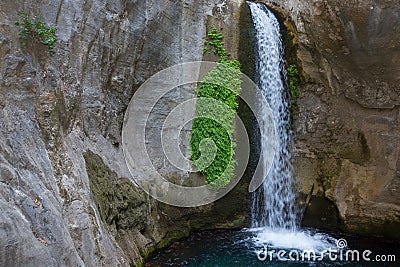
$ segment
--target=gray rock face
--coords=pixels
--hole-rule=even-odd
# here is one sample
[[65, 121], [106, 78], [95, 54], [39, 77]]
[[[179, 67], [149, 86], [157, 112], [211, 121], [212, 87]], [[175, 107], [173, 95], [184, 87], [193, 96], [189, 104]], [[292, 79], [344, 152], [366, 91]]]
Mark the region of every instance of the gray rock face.
[[[121, 151], [121, 130], [124, 112], [132, 96], [140, 85], [154, 73], [176, 63], [202, 59], [202, 38], [209, 27], [223, 27], [227, 49], [237, 56], [240, 33], [248, 31], [239, 25], [241, 0], [181, 0], [154, 0], [72, 1], [68, 0], [40, 1], [3, 0], [0, 5], [0, 202], [0, 266], [125, 266], [140, 262], [152, 249], [196, 229], [236, 226], [244, 221], [245, 185], [215, 204], [196, 209], [179, 209], [158, 203], [144, 195], [132, 182]], [[400, 158], [399, 99], [399, 4], [395, 1], [291, 1], [280, 1], [280, 6], [292, 16], [297, 30], [298, 59], [305, 79], [294, 120], [296, 139], [299, 189], [307, 193], [312, 183], [317, 183], [316, 194], [334, 201], [348, 230], [360, 232], [392, 235], [399, 222]], [[18, 29], [14, 24], [19, 10], [41, 15], [44, 22], [58, 27], [55, 57], [50, 57], [46, 47], [31, 40], [25, 50], [20, 48]], [[154, 156], [162, 156], [155, 149]]]
[[[145, 255], [165, 237], [170, 240], [188, 233], [190, 225], [186, 222], [191, 218], [194, 228], [209, 227], [226, 221], [229, 216], [237, 220], [234, 208], [226, 210], [219, 221], [203, 223], [195, 220], [202, 214], [202, 210], [184, 210], [160, 211], [159, 204], [145, 196], [132, 182], [123, 157], [121, 146], [121, 129], [125, 110], [133, 94], [142, 83], [157, 71], [180, 62], [201, 60], [203, 52], [203, 40], [207, 27], [225, 26], [227, 47], [237, 55], [239, 7], [242, 1], [193, 0], [137, 1], [70, 1], [66, 0], [46, 1], [6, 1], [0, 3], [0, 30], [0, 165], [0, 266], [125, 266], [140, 262]], [[18, 37], [19, 28], [13, 24], [18, 19], [17, 10], [40, 15], [45, 24], [58, 27], [54, 58], [50, 57], [46, 47], [30, 39], [26, 49], [21, 49]], [[168, 225], [169, 216], [182, 217], [180, 224]], [[204, 211], [214, 211], [213, 206], [207, 206]]]
[[294, 112], [294, 130], [297, 150], [296, 165], [299, 190], [307, 194], [314, 182], [316, 186], [315, 194], [327, 198], [337, 206], [340, 218], [346, 230], [369, 234], [381, 234], [391, 237], [399, 237], [398, 228], [400, 224], [400, 178], [399, 174], [400, 144], [400, 86], [400, 64], [398, 63], [400, 55], [400, 5], [398, 1], [385, 0], [379, 1], [346, 1], [342, 0], [292, 1], [279, 1], [280, 7], [292, 17], [295, 28], [293, 45], [297, 47], [296, 57], [302, 72], [303, 82], [299, 89], [298, 110]]

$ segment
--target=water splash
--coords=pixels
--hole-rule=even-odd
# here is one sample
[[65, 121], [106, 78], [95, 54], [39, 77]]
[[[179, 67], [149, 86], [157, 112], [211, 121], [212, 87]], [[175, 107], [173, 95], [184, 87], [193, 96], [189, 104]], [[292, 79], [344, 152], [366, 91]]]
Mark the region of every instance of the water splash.
[[325, 250], [332, 249], [337, 249], [337, 240], [329, 235], [324, 233], [309, 229], [305, 229], [296, 231], [292, 231], [284, 229], [274, 229], [274, 230], [266, 228], [254, 228], [249, 231], [257, 233], [253, 238], [253, 243], [260, 247], [266, 245], [272, 248], [289, 250], [293, 249], [301, 251], [313, 251], [318, 254]]
[[[253, 34], [255, 42], [256, 62], [256, 83], [262, 91], [266, 98], [272, 111], [277, 134], [277, 148], [273, 164], [268, 175], [259, 189], [253, 194], [252, 211], [252, 227], [267, 227], [270, 229], [284, 229], [292, 231], [296, 231], [296, 215], [294, 206], [295, 196], [292, 187], [292, 156], [291, 152], [292, 138], [290, 127], [290, 117], [288, 96], [285, 90], [285, 72], [283, 56], [283, 50], [279, 24], [272, 12], [268, 10], [264, 4], [248, 2], [251, 10], [253, 25]], [[261, 136], [261, 147], [265, 147], [266, 137]], [[265, 150], [261, 151], [262, 158], [269, 158], [264, 153], [269, 153]], [[260, 107], [262, 112], [267, 107]], [[264, 170], [265, 176], [268, 170]]]

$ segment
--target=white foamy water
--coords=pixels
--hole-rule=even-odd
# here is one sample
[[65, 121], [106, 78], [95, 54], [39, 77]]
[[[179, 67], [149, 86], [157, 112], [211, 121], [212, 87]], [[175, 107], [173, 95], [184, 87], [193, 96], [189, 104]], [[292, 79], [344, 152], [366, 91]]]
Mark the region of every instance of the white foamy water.
[[256, 228], [249, 230], [256, 234], [253, 239], [254, 243], [259, 246], [267, 246], [271, 248], [280, 249], [285, 249], [287, 250], [294, 249], [302, 251], [315, 251], [316, 253], [320, 253], [325, 250], [332, 249], [337, 249], [336, 239], [326, 234], [313, 231], [309, 230], [305, 230], [291, 231], [283, 229], [277, 230], [278, 229], [260, 228]]

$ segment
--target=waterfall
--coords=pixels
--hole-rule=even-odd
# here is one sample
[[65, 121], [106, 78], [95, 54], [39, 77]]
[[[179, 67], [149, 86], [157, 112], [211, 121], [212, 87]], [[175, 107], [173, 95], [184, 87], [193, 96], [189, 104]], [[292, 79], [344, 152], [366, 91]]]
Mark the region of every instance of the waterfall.
[[[283, 49], [280, 34], [280, 26], [275, 16], [264, 4], [248, 2], [251, 10], [256, 58], [256, 73], [255, 75], [256, 83], [266, 98], [273, 115], [277, 136], [276, 154], [271, 168], [269, 174], [264, 168], [264, 175], [267, 175], [259, 189], [253, 193], [252, 208], [252, 227], [266, 227], [275, 230], [282, 229], [294, 231], [296, 228], [296, 215], [294, 207], [295, 197], [292, 187], [292, 156], [291, 152], [292, 138], [290, 127], [290, 117], [288, 96], [285, 90], [285, 72], [283, 56]], [[261, 149], [266, 140], [261, 135]], [[262, 112], [269, 107], [260, 107]], [[268, 152], [266, 151], [261, 151], [261, 155]]]

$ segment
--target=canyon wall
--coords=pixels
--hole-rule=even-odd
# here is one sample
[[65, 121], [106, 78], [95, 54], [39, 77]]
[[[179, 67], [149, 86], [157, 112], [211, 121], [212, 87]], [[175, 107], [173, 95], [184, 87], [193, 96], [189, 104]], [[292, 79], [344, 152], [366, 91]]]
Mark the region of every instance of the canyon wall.
[[[126, 266], [140, 262], [151, 250], [165, 245], [172, 240], [188, 234], [190, 230], [242, 226], [249, 208], [246, 181], [222, 200], [204, 207], [192, 209], [175, 208], [155, 201], [134, 184], [123, 157], [121, 142], [121, 131], [124, 113], [131, 98], [141, 84], [158, 71], [176, 63], [203, 59], [203, 37], [210, 27], [223, 28], [226, 48], [242, 60], [247, 73], [251, 73], [251, 52], [248, 11], [240, 6], [244, 1], [145, 0], [75, 1], [68, 0], [40, 1], [4, 0], [0, 5], [0, 114], [0, 266], [102, 266]], [[299, 191], [307, 193], [315, 183], [314, 200], [325, 199], [338, 215], [338, 225], [349, 231], [398, 237], [400, 206], [400, 128], [399, 55], [400, 7], [396, 1], [310, 1], [280, 0], [278, 8], [291, 35], [289, 59], [298, 65], [302, 76], [298, 109], [293, 111], [293, 127], [296, 143], [296, 177]], [[52, 58], [46, 47], [31, 39], [23, 50], [18, 37], [17, 10], [40, 14], [45, 24], [58, 26], [55, 54]], [[312, 201], [309, 209], [322, 226], [329, 223], [322, 210], [312, 208], [319, 201]], [[174, 103], [175, 99], [166, 97], [166, 103]]]
[[[0, 266], [127, 266], [140, 263], [145, 256], [155, 248], [164, 246], [172, 240], [188, 234], [190, 230], [240, 225], [245, 219], [246, 206], [237, 195], [218, 203], [195, 209], [179, 209], [156, 202], [135, 185], [124, 161], [121, 143], [121, 131], [124, 113], [131, 98], [140, 85], [158, 71], [178, 63], [203, 59], [203, 38], [210, 27], [223, 27], [226, 38], [226, 45], [233, 55], [237, 55], [239, 42], [238, 27], [241, 1], [144, 0], [80, 1], [61, 0], [51, 1], [6, 1], [0, 3], [0, 59], [0, 202]], [[20, 29], [14, 24], [18, 19], [18, 10], [38, 15], [46, 25], [58, 27], [54, 56], [50, 56], [47, 47], [32, 39], [28, 40], [26, 49], [21, 47], [18, 35]], [[165, 98], [165, 107], [177, 100], [175, 95]], [[161, 115], [168, 115], [169, 109], [160, 109]], [[194, 97], [193, 90], [184, 97]], [[158, 149], [152, 157], [160, 156]], [[181, 174], [175, 174], [178, 181]]]

